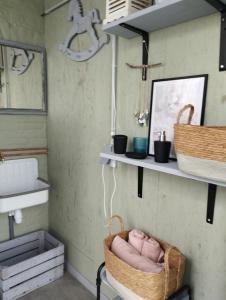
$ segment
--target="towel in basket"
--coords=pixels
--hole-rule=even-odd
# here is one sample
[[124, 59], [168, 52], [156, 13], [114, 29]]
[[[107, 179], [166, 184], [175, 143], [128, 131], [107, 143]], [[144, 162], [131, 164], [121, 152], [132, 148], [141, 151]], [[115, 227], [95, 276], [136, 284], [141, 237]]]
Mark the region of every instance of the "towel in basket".
[[111, 245], [116, 234], [112, 234], [112, 220], [115, 218], [119, 220], [121, 227], [121, 231], [117, 235], [126, 240], [128, 240], [129, 231], [124, 231], [124, 225], [121, 217], [116, 215], [109, 219], [109, 236], [104, 240], [105, 262], [107, 271], [120, 283], [145, 300], [162, 300], [166, 299], [177, 290], [181, 287], [185, 265], [185, 258], [178, 249], [161, 240], [156, 239], [160, 244], [165, 253], [164, 258], [164, 270], [160, 273], [153, 273], [143, 272], [130, 266], [121, 260], [111, 252]]

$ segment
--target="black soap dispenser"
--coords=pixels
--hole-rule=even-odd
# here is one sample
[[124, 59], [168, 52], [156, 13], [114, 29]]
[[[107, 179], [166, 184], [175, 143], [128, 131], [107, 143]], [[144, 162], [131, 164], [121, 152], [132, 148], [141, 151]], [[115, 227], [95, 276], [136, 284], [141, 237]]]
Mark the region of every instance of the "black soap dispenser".
[[159, 163], [168, 163], [169, 159], [170, 151], [171, 147], [171, 143], [170, 141], [166, 141], [166, 133], [165, 131], [161, 131], [159, 141], [154, 141], [154, 147], [155, 161]]

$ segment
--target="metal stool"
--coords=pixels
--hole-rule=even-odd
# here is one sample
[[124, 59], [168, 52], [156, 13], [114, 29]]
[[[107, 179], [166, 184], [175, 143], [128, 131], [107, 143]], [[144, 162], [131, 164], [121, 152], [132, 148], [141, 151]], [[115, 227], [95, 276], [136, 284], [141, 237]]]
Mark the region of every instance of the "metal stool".
[[[106, 284], [114, 290], [107, 281], [104, 270], [105, 264], [105, 262], [103, 262], [99, 267], [97, 271], [96, 285], [97, 289], [97, 300], [100, 300], [101, 288], [101, 286], [102, 282]], [[185, 285], [179, 290], [168, 298], [167, 300], [190, 300], [191, 298], [191, 291], [189, 286]], [[118, 296], [117, 297], [112, 300], [124, 300]]]

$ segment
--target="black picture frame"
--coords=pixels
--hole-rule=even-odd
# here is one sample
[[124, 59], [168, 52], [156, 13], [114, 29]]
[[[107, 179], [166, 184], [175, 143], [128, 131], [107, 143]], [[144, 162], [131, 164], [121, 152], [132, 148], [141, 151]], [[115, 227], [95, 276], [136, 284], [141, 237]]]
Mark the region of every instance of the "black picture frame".
[[[203, 79], [203, 83], [202, 92], [199, 102], [199, 112], [200, 110], [199, 119], [197, 125], [204, 125], [205, 112], [206, 104], [207, 89], [208, 83], [208, 74], [203, 74], [199, 75], [187, 76], [179, 77], [167, 78], [155, 80], [152, 81], [152, 89], [151, 93], [150, 110], [150, 117], [148, 135], [148, 155], [150, 156], [154, 156], [154, 152], [153, 148], [154, 140], [158, 140], [153, 138], [153, 118], [154, 120], [153, 114], [155, 113], [153, 110], [154, 105], [155, 107], [155, 103], [153, 103], [155, 100], [156, 85], [159, 83], [169, 82], [174, 82], [178, 81], [181, 83], [182, 80], [199, 79]], [[176, 122], [176, 118], [179, 111], [186, 104], [192, 103], [195, 106], [191, 99], [188, 99], [188, 102], [180, 105], [178, 105], [178, 109], [177, 109], [174, 121], [172, 123], [172, 127], [171, 129], [173, 133], [173, 126]], [[176, 160], [176, 157], [174, 153], [173, 140], [172, 138], [167, 138], [168, 141], [169, 139], [172, 143], [172, 149], [170, 155], [170, 159], [172, 160]], [[163, 125], [163, 130], [165, 129]]]

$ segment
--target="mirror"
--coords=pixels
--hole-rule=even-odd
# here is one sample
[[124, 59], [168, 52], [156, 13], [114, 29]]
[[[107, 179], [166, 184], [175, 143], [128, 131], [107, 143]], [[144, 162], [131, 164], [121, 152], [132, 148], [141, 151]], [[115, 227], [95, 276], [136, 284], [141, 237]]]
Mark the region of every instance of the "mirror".
[[47, 114], [47, 90], [46, 57], [46, 53], [45, 48], [33, 46], [11, 41], [0, 40], [0, 114]]

